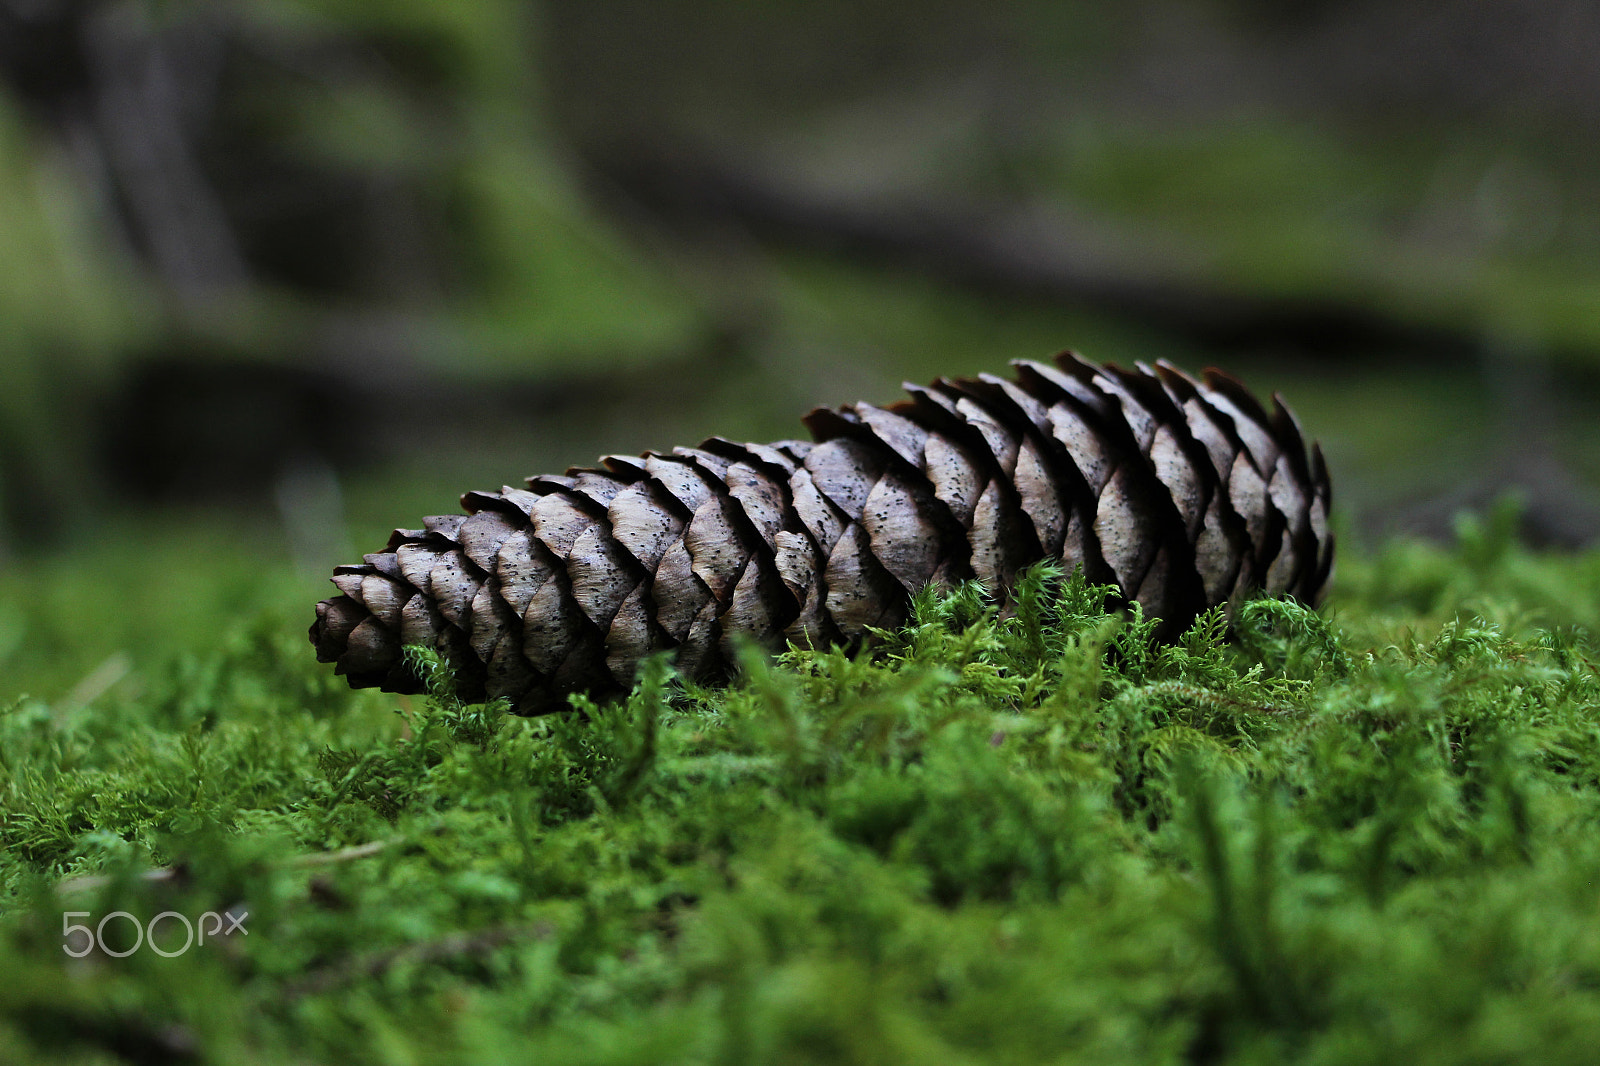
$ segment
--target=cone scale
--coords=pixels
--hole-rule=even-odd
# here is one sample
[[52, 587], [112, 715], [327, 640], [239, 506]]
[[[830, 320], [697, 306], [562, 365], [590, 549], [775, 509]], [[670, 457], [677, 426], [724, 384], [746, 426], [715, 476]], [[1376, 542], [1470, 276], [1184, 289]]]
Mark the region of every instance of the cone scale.
[[804, 421], [814, 440], [748, 444], [713, 438], [695, 448], [602, 458], [601, 467], [527, 479], [526, 487], [463, 495], [465, 514], [425, 518], [423, 529], [395, 530], [386, 550], [333, 573], [340, 595], [319, 604], [310, 636], [319, 657], [356, 686], [415, 693], [424, 687], [401, 656], [405, 644], [436, 648], [454, 663], [463, 700], [506, 698], [519, 714], [563, 710], [570, 692], [606, 696], [628, 690], [642, 657], [672, 648], [681, 673], [706, 680], [728, 674], [740, 637], [778, 648], [787, 640], [822, 645], [856, 643], [870, 627], [892, 627], [906, 620], [912, 595], [926, 584], [980, 579], [1003, 598], [1019, 570], [1046, 557], [1058, 559], [1163, 620], [1157, 635], [1171, 638], [1211, 606], [1262, 591], [1316, 603], [1331, 570], [1330, 487], [1323, 457], [1276, 395], [1266, 409], [1235, 379], [1210, 369], [1198, 381], [1164, 363], [1127, 370], [1093, 364], [1066, 352], [1051, 365], [1018, 361], [1012, 380], [989, 375], [906, 387], [910, 398], [882, 408], [863, 403], [814, 410]]

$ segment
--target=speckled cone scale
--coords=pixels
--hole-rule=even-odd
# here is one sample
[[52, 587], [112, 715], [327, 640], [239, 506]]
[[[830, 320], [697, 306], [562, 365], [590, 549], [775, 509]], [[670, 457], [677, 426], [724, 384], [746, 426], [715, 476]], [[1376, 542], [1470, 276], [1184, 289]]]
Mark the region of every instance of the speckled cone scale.
[[334, 571], [340, 595], [319, 604], [311, 635], [319, 657], [356, 685], [410, 693], [423, 687], [401, 658], [404, 645], [436, 647], [455, 664], [463, 699], [505, 698], [522, 714], [560, 710], [568, 693], [612, 694], [628, 689], [643, 656], [674, 648], [680, 671], [696, 679], [726, 675], [741, 635], [773, 648], [788, 639], [817, 646], [858, 641], [869, 627], [893, 627], [906, 619], [911, 595], [925, 585], [978, 578], [1003, 597], [1019, 570], [1044, 557], [1058, 558], [1163, 620], [1161, 635], [1176, 636], [1203, 610], [1261, 589], [1315, 603], [1332, 568], [1328, 475], [1319, 448], [1307, 448], [1295, 419], [1275, 396], [1269, 412], [1234, 379], [1212, 369], [1197, 382], [1169, 365], [1102, 368], [1067, 352], [1054, 365], [1018, 362], [1013, 381], [989, 375], [907, 387], [910, 398], [882, 408], [863, 403], [815, 411], [804, 420], [816, 440], [747, 445], [713, 437], [697, 448], [602, 458], [602, 467], [528, 479], [527, 488], [466, 494], [463, 515], [425, 518], [423, 530], [396, 530], [386, 550]]

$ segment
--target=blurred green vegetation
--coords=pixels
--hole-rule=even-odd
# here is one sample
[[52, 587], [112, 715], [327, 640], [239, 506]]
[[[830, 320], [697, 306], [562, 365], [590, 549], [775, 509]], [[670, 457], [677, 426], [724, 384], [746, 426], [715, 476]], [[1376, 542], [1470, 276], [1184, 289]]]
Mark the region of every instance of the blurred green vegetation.
[[1563, 159], [1565, 146], [1526, 136], [1512, 140], [1478, 131], [1409, 127], [1402, 132], [1330, 129], [1281, 120], [1229, 118], [1182, 130], [1090, 121], [1045, 166], [1064, 194], [1135, 222], [1159, 219], [1203, 271], [1235, 291], [1333, 296], [1405, 321], [1439, 324], [1477, 336], [1512, 340], [1592, 358], [1600, 343], [1600, 225], [1592, 154]]
[[[1131, 5], [830, 3], [800, 6], [678, 2], [254, 0], [234, 5], [126, 2], [9, 5], [0, 15], [0, 487], [12, 550], [66, 545], [125, 505], [263, 503], [307, 461], [333, 468], [350, 495], [420, 477], [457, 493], [447, 476], [466, 466], [498, 481], [620, 450], [685, 442], [710, 433], [782, 437], [811, 404], [890, 396], [898, 379], [978, 372], [1071, 346], [1099, 359], [1221, 363], [1267, 389], [1283, 383], [1313, 434], [1326, 437], [1344, 504], [1364, 529], [1404, 499], [1443, 491], [1523, 442], [1519, 423], [1545, 423], [1557, 461], [1591, 481], [1600, 220], [1590, 122], [1600, 88], [1572, 58], [1600, 29], [1580, 5], [1352, 5], [1153, 0]], [[824, 191], [832, 202], [942, 218], [1040, 219], [1038, 234], [1090, 281], [1082, 292], [979, 291], [907, 259], [795, 246], [729, 217], [680, 216], [651, 198], [650, 159], [724, 160], [764, 178], [773, 197]], [[281, 469], [257, 472], [228, 433], [256, 398], [217, 369], [244, 364], [294, 390], [318, 374], [317, 413], [263, 443]], [[1237, 346], [1185, 334], [1180, 322], [1095, 296], [1098, 284], [1176, 294], [1194, 314], [1233, 300], [1266, 316]], [[1378, 340], [1273, 334], [1273, 314], [1307, 305], [1377, 327]], [[1506, 408], [1493, 362], [1555, 378], [1535, 416]], [[617, 179], [613, 163], [643, 162], [644, 179]]]

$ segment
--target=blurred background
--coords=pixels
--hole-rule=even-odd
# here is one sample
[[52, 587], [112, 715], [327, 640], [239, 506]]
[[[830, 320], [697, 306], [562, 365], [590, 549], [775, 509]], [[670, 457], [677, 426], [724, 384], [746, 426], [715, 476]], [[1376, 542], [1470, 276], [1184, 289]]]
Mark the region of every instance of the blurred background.
[[1328, 453], [1347, 541], [1449, 535], [1455, 515], [1518, 493], [1524, 534], [1540, 545], [1582, 546], [1600, 525], [1591, 486], [1600, 472], [1600, 62], [1600, 6], [1570, 0], [1140, 0], [1135, 2], [810, 0], [0, 0], [0, 696], [27, 688], [80, 703], [121, 682], [139, 660], [205, 644], [230, 619], [277, 610], [291, 629], [307, 624], [331, 566], [381, 546], [390, 528], [456, 508], [461, 491], [714, 434], [764, 441], [799, 434], [798, 416], [814, 404], [894, 399], [900, 380], [975, 373], [1072, 347], [1097, 360], [1222, 366], [1287, 397]]

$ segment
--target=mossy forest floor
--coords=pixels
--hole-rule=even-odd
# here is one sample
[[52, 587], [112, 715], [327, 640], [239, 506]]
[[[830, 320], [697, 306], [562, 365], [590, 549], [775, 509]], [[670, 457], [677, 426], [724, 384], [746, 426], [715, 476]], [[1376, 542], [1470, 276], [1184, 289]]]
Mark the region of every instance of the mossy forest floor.
[[[1323, 611], [1263, 600], [1242, 609], [1232, 642], [1219, 615], [1204, 617], [1177, 647], [1151, 645], [1148, 624], [1103, 614], [1103, 591], [1041, 571], [1022, 588], [1016, 613], [998, 619], [975, 588], [920, 599], [915, 622], [858, 658], [794, 650], [774, 663], [752, 654], [740, 682], [724, 690], [687, 689], [658, 667], [625, 704], [529, 721], [437, 699], [350, 692], [311, 658], [300, 619], [242, 609], [238, 626], [161, 665], [131, 664], [132, 679], [89, 678], [66, 696], [0, 702], [0, 1062], [394, 1063], [1594, 1063], [1600, 1037], [1600, 556], [1542, 556], [1515, 546], [1504, 517], [1466, 526], [1455, 549], [1399, 544], [1345, 561]], [[185, 949], [185, 919], [209, 933]]]

